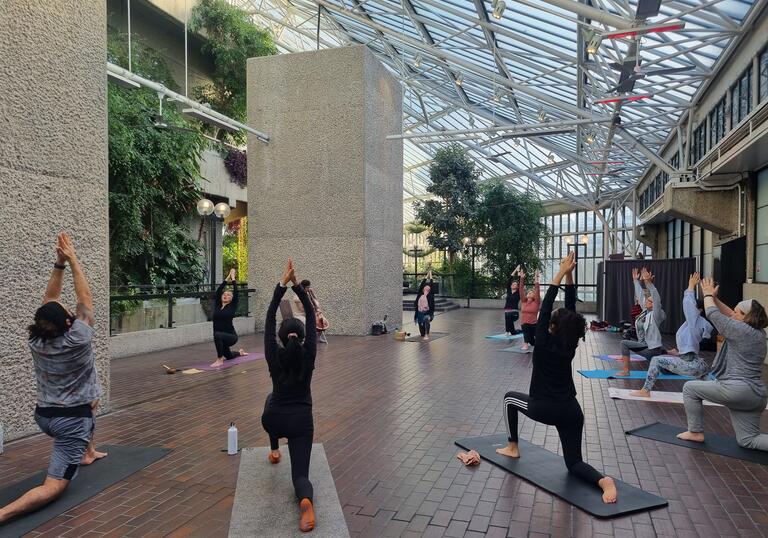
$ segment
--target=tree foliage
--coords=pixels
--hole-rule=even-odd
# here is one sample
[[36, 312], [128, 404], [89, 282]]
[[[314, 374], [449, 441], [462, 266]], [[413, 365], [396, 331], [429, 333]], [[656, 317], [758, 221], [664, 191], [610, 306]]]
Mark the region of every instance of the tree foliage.
[[[159, 129], [153, 126], [152, 116], [158, 112], [158, 95], [150, 89], [125, 89], [110, 83], [108, 90], [110, 259], [110, 280], [112, 285], [181, 283], [198, 282], [202, 275], [202, 266], [198, 254], [198, 245], [190, 235], [190, 228], [184, 225], [202, 194], [198, 189], [199, 167], [198, 162], [206, 141], [198, 131], [186, 129], [187, 124], [173, 106], [164, 107], [164, 120], [180, 129]], [[134, 41], [133, 50], [133, 71], [173, 89], [175, 85], [162, 56]], [[126, 37], [112, 34], [108, 44], [109, 61], [121, 65], [127, 65]]]
[[[246, 64], [248, 58], [277, 54], [277, 48], [270, 33], [254, 25], [245, 11], [233, 6], [225, 0], [203, 0], [192, 10], [189, 27], [192, 31], [205, 33], [206, 40], [201, 52], [211, 56], [214, 66], [211, 82], [197, 86], [192, 91], [194, 98], [202, 102], [207, 102], [217, 111], [244, 123], [247, 115], [246, 99], [247, 95]], [[228, 136], [239, 142], [244, 142], [244, 134], [221, 132], [217, 137], [222, 138]]]
[[479, 198], [478, 183], [479, 175], [472, 160], [466, 156], [465, 150], [460, 144], [452, 144], [436, 151], [429, 172], [431, 183], [427, 188], [428, 192], [434, 195], [437, 199], [415, 202], [414, 207], [418, 221], [429, 228], [428, 242], [437, 249], [447, 249], [451, 258], [463, 248], [462, 238], [468, 235], [475, 235], [476, 229]]

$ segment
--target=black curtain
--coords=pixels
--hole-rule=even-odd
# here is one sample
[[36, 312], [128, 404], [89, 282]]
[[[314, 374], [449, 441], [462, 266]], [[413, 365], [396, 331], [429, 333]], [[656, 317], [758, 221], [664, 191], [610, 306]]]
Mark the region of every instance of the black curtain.
[[[689, 275], [697, 270], [695, 258], [682, 258], [671, 260], [612, 260], [601, 262], [598, 268], [598, 312], [600, 317], [613, 325], [625, 320], [630, 320], [630, 310], [634, 303], [634, 291], [631, 272], [632, 268], [647, 267], [655, 276], [655, 285], [659, 292], [666, 318], [660, 329], [665, 333], [675, 333], [684, 320], [682, 309], [682, 295], [688, 284]], [[605, 308], [603, 313], [603, 280], [605, 284]]]

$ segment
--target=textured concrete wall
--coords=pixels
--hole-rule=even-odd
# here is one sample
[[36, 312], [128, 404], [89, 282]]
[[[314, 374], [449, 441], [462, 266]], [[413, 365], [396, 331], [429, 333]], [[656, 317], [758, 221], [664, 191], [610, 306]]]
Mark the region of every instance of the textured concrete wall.
[[386, 315], [399, 321], [401, 311], [402, 141], [386, 140], [386, 136], [402, 130], [402, 97], [399, 85], [363, 46], [251, 59], [248, 64], [248, 121], [271, 135], [269, 146], [249, 138], [248, 195], [249, 225], [249, 285], [257, 289], [251, 311], [258, 320], [262, 317], [288, 255], [294, 258], [300, 278], [310, 278], [330, 321], [332, 334], [367, 334], [372, 322]]
[[[106, 52], [106, 4], [100, 1], [4, 0], [0, 5], [0, 177], [0, 202], [3, 230], [0, 239], [0, 294], [4, 299], [0, 308], [0, 411], [0, 421], [5, 424], [6, 441], [37, 430], [32, 419], [36, 391], [32, 360], [26, 344], [26, 328], [39, 304], [52, 268], [56, 232], [67, 229], [72, 235], [94, 295], [97, 334], [94, 344], [100, 380], [106, 393], [103, 404], [108, 408], [109, 390], [108, 321], [108, 248]], [[74, 295], [68, 270], [64, 299], [74, 307]]]

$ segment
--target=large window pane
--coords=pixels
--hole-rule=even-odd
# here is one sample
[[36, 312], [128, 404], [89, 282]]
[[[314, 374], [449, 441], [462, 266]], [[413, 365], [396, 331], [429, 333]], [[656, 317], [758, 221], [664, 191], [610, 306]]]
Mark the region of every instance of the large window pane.
[[757, 209], [757, 214], [755, 236], [756, 244], [761, 244], [768, 243], [768, 205]]
[[757, 245], [756, 250], [755, 282], [768, 282], [768, 244], [764, 245]]
[[767, 98], [768, 98], [768, 49], [761, 54], [759, 64], [760, 68], [759, 89], [759, 101], [761, 102]]

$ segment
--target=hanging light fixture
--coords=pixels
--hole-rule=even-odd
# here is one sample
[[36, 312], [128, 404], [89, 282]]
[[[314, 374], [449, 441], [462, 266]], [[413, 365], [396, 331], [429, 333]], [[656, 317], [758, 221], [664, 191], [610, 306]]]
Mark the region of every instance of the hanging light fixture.
[[585, 140], [587, 144], [593, 144], [595, 140], [595, 136], [593, 132], [592, 133], [591, 131], [586, 133]]
[[543, 108], [539, 108], [538, 112], [537, 117], [540, 122], [544, 122], [545, 121], [547, 116], [546, 113]]
[[548, 160], [549, 164], [554, 164], [555, 162], [555, 155], [552, 153], [551, 152], [548, 156]]
[[590, 54], [595, 55], [598, 51], [601, 44], [603, 38], [602, 35], [597, 32], [593, 29], [589, 29], [587, 33], [587, 40], [586, 51]]
[[498, 88], [494, 91], [493, 100], [496, 102], [500, 102], [503, 94], [503, 90], [500, 89], [502, 88]]
[[493, 8], [492, 15], [496, 20], [501, 19], [506, 8], [506, 3], [502, 0], [494, 0], [492, 6]]
[[463, 75], [464, 74], [460, 73], [455, 77], [455, 82], [457, 86], [462, 86], [463, 80]]
[[414, 67], [419, 68], [421, 64], [422, 60], [422, 57], [420, 53], [417, 53], [414, 59], [413, 63]]
[[517, 138], [514, 138], [512, 141], [513, 147], [518, 148], [520, 145], [520, 143]]

